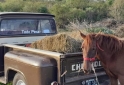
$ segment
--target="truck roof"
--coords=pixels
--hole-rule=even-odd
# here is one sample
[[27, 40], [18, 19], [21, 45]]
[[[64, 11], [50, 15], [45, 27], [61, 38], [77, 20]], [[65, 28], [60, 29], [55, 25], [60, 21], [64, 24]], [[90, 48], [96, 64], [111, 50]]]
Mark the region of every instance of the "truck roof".
[[36, 15], [41, 16], [49, 16], [56, 17], [54, 15], [46, 13], [39, 13], [27, 12], [0, 12], [0, 16], [13, 15], [34, 15], [38, 16]]

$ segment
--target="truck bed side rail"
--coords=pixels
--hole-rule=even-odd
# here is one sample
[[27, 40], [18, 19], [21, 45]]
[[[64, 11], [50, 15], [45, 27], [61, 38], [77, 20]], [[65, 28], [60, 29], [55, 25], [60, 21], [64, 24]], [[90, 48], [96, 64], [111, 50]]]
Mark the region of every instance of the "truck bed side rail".
[[60, 55], [63, 55], [60, 53], [49, 51], [43, 50], [31, 48], [29, 47], [20, 46], [11, 44], [3, 44], [3, 46], [12, 48], [21, 50], [31, 52], [45, 55], [52, 56], [58, 58], [60, 58]]

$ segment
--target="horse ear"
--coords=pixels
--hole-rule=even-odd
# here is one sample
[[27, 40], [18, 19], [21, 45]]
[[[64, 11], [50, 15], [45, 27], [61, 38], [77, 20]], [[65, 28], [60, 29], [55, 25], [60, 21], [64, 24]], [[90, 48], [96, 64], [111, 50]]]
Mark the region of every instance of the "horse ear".
[[85, 35], [84, 35], [81, 31], [80, 34], [83, 39], [87, 36]]

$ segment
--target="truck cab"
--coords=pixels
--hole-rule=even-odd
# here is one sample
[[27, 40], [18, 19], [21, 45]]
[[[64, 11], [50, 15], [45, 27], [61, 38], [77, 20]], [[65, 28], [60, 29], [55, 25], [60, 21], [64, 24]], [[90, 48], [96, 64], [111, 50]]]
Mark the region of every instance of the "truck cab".
[[45, 37], [46, 36], [48, 36], [53, 35], [57, 33], [56, 26], [54, 18], [55, 16], [50, 14], [40, 13], [35, 13], [19, 12], [1, 12], [0, 15], [0, 70], [1, 82], [5, 83], [2, 78], [4, 78], [1, 76], [4, 76], [4, 66], [5, 68], [4, 57], [5, 53], [7, 53], [11, 49], [13, 48], [8, 48], [2, 45], [5, 44], [11, 44], [23, 46], [29, 46], [30, 44], [31, 43], [35, 41], [39, 40]]
[[96, 75], [92, 72], [92, 73], [87, 75], [83, 73], [82, 68], [81, 69], [83, 62], [82, 55], [83, 57], [82, 52], [72, 53], [65, 53], [65, 54], [54, 52], [37, 49], [31, 48], [29, 47], [31, 43], [44, 38], [46, 36], [54, 35], [57, 34], [56, 23], [55, 25], [54, 15], [41, 13], [36, 13], [16, 12], [2, 12], [4, 13], [0, 13], [0, 82], [5, 84], [8, 82], [12, 82], [13, 85], [97, 85], [100, 83], [105, 83], [108, 78], [102, 66], [100, 61], [96, 61], [93, 63], [95, 70], [96, 68], [96, 73], [98, 78], [98, 82], [96, 79]]

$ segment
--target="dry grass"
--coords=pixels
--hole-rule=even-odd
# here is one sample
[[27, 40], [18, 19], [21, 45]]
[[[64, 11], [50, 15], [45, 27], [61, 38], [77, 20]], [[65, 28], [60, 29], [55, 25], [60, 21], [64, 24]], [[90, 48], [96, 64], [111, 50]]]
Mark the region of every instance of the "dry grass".
[[71, 37], [65, 33], [61, 33], [61, 34], [54, 35], [52, 36], [48, 36], [41, 40], [35, 42], [31, 44], [31, 47], [34, 48], [39, 49], [52, 51], [56, 52], [65, 53], [80, 52], [81, 50], [80, 45], [81, 47], [81, 40], [76, 40], [76, 39]]
[[82, 40], [82, 39], [80, 35], [80, 32], [78, 31], [74, 31], [70, 32], [65, 32], [67, 35], [77, 40], [83, 41]]
[[124, 25], [120, 26], [117, 28], [116, 29], [114, 32], [115, 35], [122, 38], [123, 36], [124, 38]]

